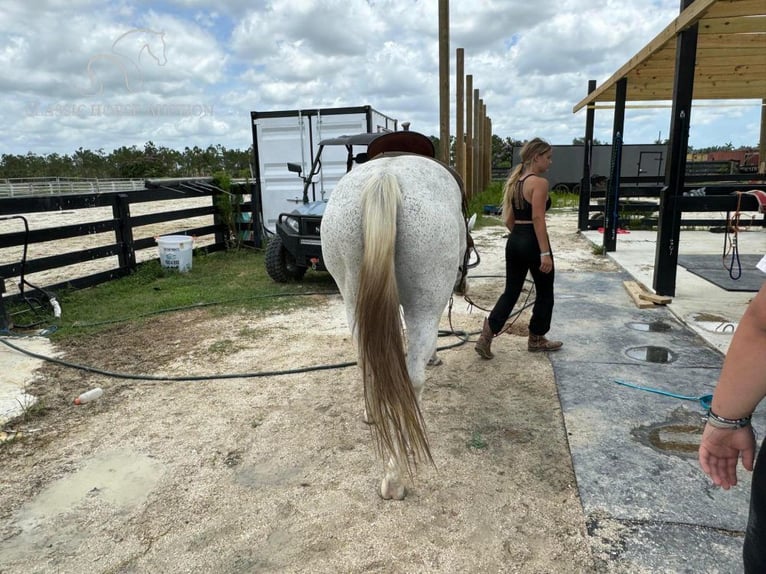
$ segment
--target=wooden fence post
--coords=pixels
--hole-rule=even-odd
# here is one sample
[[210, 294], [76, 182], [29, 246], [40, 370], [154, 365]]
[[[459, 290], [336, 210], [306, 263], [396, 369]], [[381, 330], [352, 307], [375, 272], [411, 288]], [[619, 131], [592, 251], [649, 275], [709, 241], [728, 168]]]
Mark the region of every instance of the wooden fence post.
[[121, 273], [128, 274], [136, 270], [137, 267], [134, 246], [130, 209], [130, 202], [128, 194], [122, 193], [115, 195], [112, 208], [115, 221], [115, 236], [118, 247], [118, 263]]

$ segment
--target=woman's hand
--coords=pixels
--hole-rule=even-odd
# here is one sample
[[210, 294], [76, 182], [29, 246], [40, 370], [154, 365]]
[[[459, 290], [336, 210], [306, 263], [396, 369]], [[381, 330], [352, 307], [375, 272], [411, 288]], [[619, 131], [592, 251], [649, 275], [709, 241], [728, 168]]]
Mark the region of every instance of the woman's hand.
[[715, 428], [708, 424], [704, 428], [698, 455], [700, 464], [703, 470], [712, 480], [714, 484], [726, 490], [737, 484], [736, 468], [739, 459], [742, 459], [743, 467], [747, 470], [752, 470], [756, 446], [754, 434], [751, 426], [735, 430]]
[[550, 273], [553, 268], [553, 262], [552, 258], [550, 254], [541, 254], [541, 258], [540, 269], [543, 273]]

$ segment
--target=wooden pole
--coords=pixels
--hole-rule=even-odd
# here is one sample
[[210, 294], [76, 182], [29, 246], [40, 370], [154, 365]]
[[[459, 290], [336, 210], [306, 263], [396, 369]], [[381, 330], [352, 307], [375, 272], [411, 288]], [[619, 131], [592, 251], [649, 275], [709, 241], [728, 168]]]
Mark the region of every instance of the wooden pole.
[[465, 148], [464, 117], [465, 103], [464, 88], [465, 84], [464, 71], [464, 49], [459, 47], [456, 51], [456, 169], [465, 182]]
[[487, 147], [485, 171], [485, 180], [487, 185], [491, 184], [492, 178], [492, 131], [492, 121], [490, 117], [487, 117], [486, 124], [486, 131]]
[[473, 165], [473, 171], [472, 175], [473, 183], [473, 190], [474, 194], [482, 193], [481, 184], [479, 179], [480, 167], [480, 155], [482, 142], [481, 107], [480, 93], [478, 89], [474, 89], [474, 142]]
[[466, 193], [469, 198], [473, 196], [473, 181], [472, 177], [473, 169], [473, 127], [474, 123], [473, 102], [473, 75], [466, 75], [466, 119], [467, 123], [466, 128], [466, 172], [464, 180], [466, 188]]
[[449, 0], [439, 0], [439, 43], [440, 111], [440, 159], [445, 163], [449, 164], [449, 149], [450, 145], [449, 122], [449, 113], [450, 108], [449, 103]]
[[766, 173], [766, 99], [762, 99], [761, 116], [760, 133], [759, 156], [759, 173], [763, 174]]

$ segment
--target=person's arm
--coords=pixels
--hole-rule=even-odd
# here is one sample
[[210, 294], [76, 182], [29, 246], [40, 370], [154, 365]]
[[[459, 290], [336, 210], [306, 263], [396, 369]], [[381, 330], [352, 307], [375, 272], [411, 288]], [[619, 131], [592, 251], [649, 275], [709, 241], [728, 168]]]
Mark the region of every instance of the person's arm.
[[550, 252], [550, 247], [545, 216], [549, 185], [547, 179], [540, 177], [534, 177], [530, 183], [532, 187], [531, 203], [532, 207], [532, 220], [535, 233], [541, 253], [541, 258], [540, 270], [546, 273], [550, 272], [553, 267], [553, 262]]
[[504, 210], [502, 215], [504, 223], [506, 227], [509, 231], [512, 231], [515, 221], [515, 216], [512, 207], [510, 209]]
[[[766, 282], [746, 309], [730, 344], [714, 394], [710, 411], [722, 419], [737, 420], [749, 417], [766, 394]], [[740, 456], [745, 469], [752, 470], [755, 451], [755, 437], [750, 424], [738, 429], [718, 428], [709, 422], [705, 427], [699, 449], [699, 462], [704, 472], [709, 475], [715, 484], [726, 489], [737, 484], [736, 467]]]

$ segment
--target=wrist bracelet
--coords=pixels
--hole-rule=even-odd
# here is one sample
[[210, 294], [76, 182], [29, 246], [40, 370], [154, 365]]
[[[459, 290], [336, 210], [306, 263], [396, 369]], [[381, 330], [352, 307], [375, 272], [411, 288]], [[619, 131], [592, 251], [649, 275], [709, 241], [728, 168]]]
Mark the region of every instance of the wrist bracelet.
[[738, 419], [729, 419], [718, 415], [709, 409], [707, 417], [707, 423], [716, 428], [734, 430], [746, 427], [750, 425], [752, 415]]
[[549, 256], [551, 255], [550, 251], [545, 251], [547, 252], [541, 252], [540, 255], [541, 257], [545, 256]]

